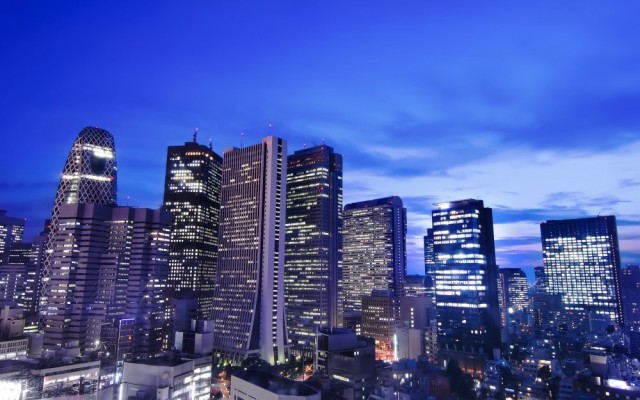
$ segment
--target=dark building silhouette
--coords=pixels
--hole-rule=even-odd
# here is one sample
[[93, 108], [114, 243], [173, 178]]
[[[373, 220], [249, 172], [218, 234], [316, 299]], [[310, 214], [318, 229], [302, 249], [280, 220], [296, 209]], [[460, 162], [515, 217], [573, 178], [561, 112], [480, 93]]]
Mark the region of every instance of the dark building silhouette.
[[314, 349], [317, 327], [337, 327], [342, 325], [342, 306], [338, 292], [342, 253], [342, 157], [329, 146], [322, 145], [298, 151], [288, 157], [287, 178], [287, 205], [285, 263], [285, 296], [289, 336], [294, 349], [303, 349], [311, 353]]
[[437, 312], [439, 349], [441, 362], [445, 362], [449, 359], [457, 359], [463, 369], [472, 373], [481, 373], [488, 359], [493, 357], [493, 348], [500, 348], [499, 313], [497, 282], [497, 270], [493, 229], [492, 209], [484, 207], [483, 200], [468, 199], [458, 201], [434, 204], [437, 208], [432, 213], [434, 251], [435, 259], [436, 304]]
[[218, 235], [220, 208], [222, 158], [209, 147], [197, 143], [194, 133], [194, 142], [187, 142], [181, 146], [168, 146], [164, 193], [163, 208], [173, 214], [169, 263], [170, 267], [168, 282], [168, 288], [171, 295], [177, 297], [195, 297], [198, 302], [198, 318], [209, 318], [211, 314], [218, 248]]
[[584, 326], [590, 314], [609, 317], [612, 324], [622, 324], [623, 318], [620, 285], [620, 259], [616, 220], [614, 216], [604, 216], [600, 217], [564, 220], [551, 220], [541, 224], [541, 233], [544, 268], [547, 279], [547, 292], [562, 295], [563, 309], [567, 323], [574, 327]]

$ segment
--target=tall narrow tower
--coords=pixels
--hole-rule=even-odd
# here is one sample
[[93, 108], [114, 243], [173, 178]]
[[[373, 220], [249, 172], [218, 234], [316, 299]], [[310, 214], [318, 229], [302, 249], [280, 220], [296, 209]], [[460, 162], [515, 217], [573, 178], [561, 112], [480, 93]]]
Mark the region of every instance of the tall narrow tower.
[[396, 196], [348, 204], [344, 208], [343, 281], [344, 312], [350, 316], [357, 315], [362, 312], [362, 297], [371, 295], [373, 290], [390, 291], [392, 296], [403, 296], [403, 279], [406, 274], [406, 211], [400, 198]]
[[220, 208], [222, 158], [208, 147], [197, 143], [194, 136], [194, 142], [187, 142], [181, 146], [169, 146], [167, 154], [165, 184], [163, 208], [173, 214], [173, 221], [170, 256], [169, 260], [170, 268], [168, 287], [173, 294], [179, 296], [183, 295], [195, 297], [198, 301], [198, 310], [199, 318], [210, 318], [218, 248], [218, 232]]
[[87, 127], [81, 130], [74, 142], [63, 168], [54, 203], [51, 220], [51, 226], [45, 246], [42, 271], [42, 287], [40, 303], [40, 310], [41, 318], [46, 319], [47, 309], [47, 293], [49, 292], [53, 245], [53, 239], [57, 233], [59, 216], [61, 206], [65, 204], [82, 204], [115, 205], [117, 201], [117, 170], [114, 138], [108, 131], [95, 127]]
[[322, 145], [298, 151], [288, 157], [287, 180], [287, 194], [285, 294], [289, 335], [295, 350], [314, 351], [316, 331], [320, 327], [341, 327], [341, 320], [338, 290], [342, 245], [342, 157], [329, 146]]
[[287, 342], [284, 295], [284, 253], [285, 241], [287, 152], [286, 143], [283, 139], [270, 136], [263, 139], [261, 143], [240, 149], [231, 148], [224, 151], [222, 173], [222, 194], [217, 278], [215, 287], [212, 317], [214, 321], [214, 358], [219, 364], [226, 363], [236, 364], [253, 353], [272, 364], [284, 361]]

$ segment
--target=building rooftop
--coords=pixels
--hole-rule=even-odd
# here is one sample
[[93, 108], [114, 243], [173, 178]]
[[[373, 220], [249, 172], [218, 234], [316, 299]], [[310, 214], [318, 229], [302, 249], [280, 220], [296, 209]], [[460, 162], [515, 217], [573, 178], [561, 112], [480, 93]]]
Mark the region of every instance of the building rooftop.
[[348, 204], [344, 206], [344, 210], [348, 210], [364, 208], [384, 206], [385, 205], [389, 205], [399, 207], [403, 207], [403, 203], [400, 197], [396, 196], [392, 196], [390, 197], [382, 198], [378, 199], [370, 200]]
[[305, 384], [282, 377], [269, 372], [258, 370], [245, 370], [232, 374], [236, 377], [257, 386], [276, 394], [283, 395], [287, 395], [310, 396], [318, 393], [319, 391]]

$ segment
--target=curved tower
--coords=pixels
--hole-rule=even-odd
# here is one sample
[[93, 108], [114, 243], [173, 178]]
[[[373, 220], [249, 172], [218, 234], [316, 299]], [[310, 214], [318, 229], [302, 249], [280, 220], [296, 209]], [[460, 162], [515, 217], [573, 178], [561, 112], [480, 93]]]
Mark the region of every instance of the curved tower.
[[58, 229], [58, 223], [60, 208], [63, 204], [83, 204], [116, 205], [117, 173], [114, 138], [108, 131], [95, 127], [87, 127], [82, 129], [75, 140], [67, 158], [62, 172], [53, 207], [49, 234], [45, 248], [42, 272], [42, 287], [40, 305], [40, 311], [41, 317], [46, 317], [47, 294], [49, 289], [49, 279], [51, 272], [51, 253], [53, 242], [52, 240]]

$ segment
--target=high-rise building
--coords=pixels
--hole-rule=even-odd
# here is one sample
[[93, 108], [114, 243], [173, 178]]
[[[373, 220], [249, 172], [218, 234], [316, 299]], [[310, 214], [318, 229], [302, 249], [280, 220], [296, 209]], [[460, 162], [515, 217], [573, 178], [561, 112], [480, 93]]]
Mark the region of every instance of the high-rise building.
[[25, 226], [25, 221], [24, 219], [7, 216], [5, 210], [0, 210], [0, 264], [9, 263], [9, 255], [12, 245], [22, 243]]
[[541, 224], [541, 234], [544, 266], [548, 282], [548, 293], [561, 295], [567, 323], [575, 327], [585, 323], [590, 313], [609, 317], [612, 324], [621, 324], [623, 320], [620, 287], [620, 260], [616, 221], [615, 216], [599, 216], [594, 218], [562, 220], [551, 220]]
[[51, 220], [47, 238], [43, 244], [43, 250], [40, 308], [41, 317], [44, 321], [47, 316], [47, 307], [48, 299], [45, 295], [50, 292], [50, 277], [52, 265], [51, 255], [53, 236], [57, 233], [60, 208], [66, 204], [84, 204], [115, 205], [117, 201], [117, 172], [114, 137], [107, 131], [96, 127], [85, 127], [77, 136], [70, 151], [61, 174], [61, 178], [55, 197]]
[[511, 308], [515, 311], [519, 311], [525, 308], [528, 304], [528, 286], [526, 273], [520, 268], [502, 268], [498, 270], [498, 286], [499, 302], [500, 308]]
[[58, 224], [52, 242], [51, 268], [44, 342], [45, 348], [55, 349], [60, 346], [72, 348], [78, 347], [81, 352], [94, 349], [100, 346], [115, 347], [117, 343], [108, 343], [114, 336], [112, 329], [119, 329], [121, 318], [134, 318], [132, 345], [135, 357], [157, 356], [164, 348], [166, 332], [166, 321], [164, 317], [164, 305], [167, 275], [171, 216], [165, 211], [140, 208], [103, 206], [92, 204], [62, 204], [58, 211]]
[[169, 146], [167, 156], [163, 208], [173, 214], [172, 233], [169, 262], [170, 266], [168, 286], [173, 295], [178, 297], [191, 296], [198, 300], [198, 318], [210, 318], [218, 248], [218, 231], [220, 207], [222, 158], [209, 147], [197, 143], [195, 133], [194, 142], [187, 142], [181, 146]]
[[493, 229], [492, 209], [484, 207], [483, 200], [468, 199], [457, 201], [434, 204], [437, 208], [432, 212], [435, 264], [436, 301], [440, 355], [443, 362], [450, 358], [456, 358], [463, 369], [472, 373], [478, 373], [483, 370], [487, 359], [492, 358], [493, 348], [500, 348], [499, 313], [497, 282], [497, 270]]
[[403, 296], [403, 279], [406, 274], [406, 211], [400, 198], [394, 196], [379, 199], [349, 204], [344, 207], [343, 254], [343, 287], [344, 309], [345, 314], [360, 314], [362, 310], [362, 297], [371, 295], [373, 290], [390, 290], [393, 296]]
[[225, 150], [223, 159], [221, 213], [217, 275], [212, 316], [214, 323], [214, 358], [217, 363], [237, 363], [253, 353], [272, 364], [284, 361], [287, 342], [284, 295], [284, 251], [285, 241], [287, 150], [285, 140], [270, 136], [263, 139], [261, 143], [243, 148], [232, 148]]
[[294, 348], [313, 352], [317, 328], [324, 326], [337, 327], [342, 325], [340, 298], [338, 292], [341, 265], [342, 247], [342, 157], [329, 146], [323, 145], [297, 151], [288, 157], [287, 178], [287, 196], [285, 266], [285, 296], [289, 337]]

